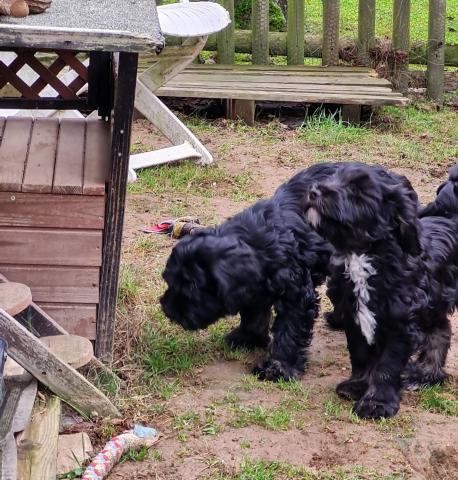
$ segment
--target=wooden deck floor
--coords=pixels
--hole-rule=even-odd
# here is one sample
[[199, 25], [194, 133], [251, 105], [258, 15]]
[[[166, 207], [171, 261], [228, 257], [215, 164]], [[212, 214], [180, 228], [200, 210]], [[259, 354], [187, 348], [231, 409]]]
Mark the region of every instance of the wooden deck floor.
[[[251, 101], [253, 105], [255, 101], [299, 102], [318, 104], [332, 104], [353, 106], [372, 105], [405, 105], [409, 100], [401, 94], [393, 91], [389, 81], [378, 77], [374, 70], [361, 67], [313, 67], [234, 65], [193, 65], [187, 68], [158, 90], [158, 96], [169, 97], [215, 98], [239, 101]], [[243, 110], [247, 111], [247, 106], [245, 102]]]

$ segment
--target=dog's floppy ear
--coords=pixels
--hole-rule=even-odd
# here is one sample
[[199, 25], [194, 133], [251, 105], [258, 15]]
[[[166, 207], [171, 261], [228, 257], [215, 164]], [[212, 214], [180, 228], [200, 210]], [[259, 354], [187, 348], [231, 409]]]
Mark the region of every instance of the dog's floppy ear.
[[221, 244], [219, 249], [219, 255], [215, 262], [213, 273], [217, 284], [218, 296], [230, 314], [236, 314], [243, 304], [253, 300], [254, 292], [258, 287], [263, 278], [263, 273], [259, 261], [253, 248], [234, 237], [235, 238], [220, 238]]
[[418, 220], [419, 208], [418, 196], [411, 186], [409, 181], [406, 178], [403, 183], [388, 186], [388, 197], [392, 214], [397, 225], [395, 232], [402, 248], [409, 254], [416, 256], [421, 253], [421, 247], [419, 237], [419, 231], [420, 225]]

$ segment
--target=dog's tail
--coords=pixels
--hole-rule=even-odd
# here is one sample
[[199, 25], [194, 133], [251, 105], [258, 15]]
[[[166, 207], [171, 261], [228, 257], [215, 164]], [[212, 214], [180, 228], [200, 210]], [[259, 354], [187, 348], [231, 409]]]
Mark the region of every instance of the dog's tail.
[[447, 181], [440, 185], [437, 191], [435, 200], [427, 205], [420, 213], [420, 217], [435, 216], [448, 216], [458, 214], [458, 163], [449, 170], [449, 177]]

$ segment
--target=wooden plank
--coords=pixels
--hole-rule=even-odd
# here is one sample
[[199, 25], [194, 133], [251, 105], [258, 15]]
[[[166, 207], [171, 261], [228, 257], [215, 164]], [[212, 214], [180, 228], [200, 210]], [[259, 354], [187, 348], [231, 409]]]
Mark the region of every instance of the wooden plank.
[[86, 229], [102, 230], [104, 225], [104, 214], [105, 202], [103, 196], [63, 195], [5, 192], [0, 192], [0, 226], [17, 227]]
[[443, 99], [444, 85], [445, 36], [446, 26], [446, 0], [429, 0], [429, 7], [428, 45], [427, 89], [428, 97], [437, 103], [441, 103]]
[[208, 70], [212, 71], [213, 69], [218, 70], [238, 70], [236, 71], [244, 70], [267, 71], [271, 71], [276, 70], [286, 72], [303, 71], [324, 71], [322, 72], [331, 71], [337, 71], [345, 73], [356, 72], [373, 72], [374, 70], [368, 67], [340, 66], [337, 65], [333, 66], [322, 66], [318, 65], [314, 66], [299, 66], [283, 65], [279, 66], [271, 65], [255, 65], [251, 64], [239, 65], [240, 64], [234, 65], [201, 65], [191, 64], [185, 68], [188, 70]]
[[56, 194], [83, 194], [83, 176], [84, 154], [86, 121], [79, 119], [68, 119], [61, 119], [59, 138], [58, 140], [54, 178], [52, 186], [52, 192]]
[[323, 65], [338, 65], [339, 61], [339, 40], [340, 18], [340, 0], [323, 0], [323, 36], [322, 59]]
[[0, 264], [41, 265], [95, 266], [101, 266], [102, 231], [64, 230], [50, 230], [0, 227]]
[[123, 226], [129, 162], [129, 155], [132, 120], [134, 105], [138, 59], [138, 54], [120, 53], [114, 114], [111, 148], [111, 163], [112, 167], [109, 187], [107, 195], [106, 220], [103, 249], [103, 263], [101, 273], [101, 285], [100, 302], [98, 312], [97, 329], [96, 356], [107, 364], [111, 364], [113, 342], [115, 313], [116, 307]]
[[27, 265], [22, 266], [18, 265], [0, 265], [0, 272], [6, 276], [10, 282], [17, 282], [25, 284], [31, 289], [33, 298], [35, 302], [89, 303], [94, 304], [98, 303], [99, 293], [99, 268], [95, 267], [81, 267], [83, 268]]
[[253, 64], [269, 64], [269, 0], [252, 0], [251, 17], [253, 35], [252, 38], [252, 60]]
[[392, 73], [392, 81], [394, 86], [400, 91], [405, 92], [408, 86], [409, 51], [410, 47], [410, 18], [411, 0], [394, 0], [393, 5], [393, 29], [392, 40], [393, 58], [391, 67]]
[[100, 416], [118, 417], [119, 413], [110, 401], [96, 388], [86, 380], [83, 376], [63, 362], [53, 354], [35, 337], [26, 329], [5, 312], [0, 309], [0, 330], [3, 336], [8, 343], [8, 352], [11, 357], [63, 400], [78, 411], [90, 418], [94, 413]]
[[358, 94], [347, 95], [328, 93], [319, 94], [321, 93], [276, 92], [259, 90], [257, 91], [245, 91], [229, 90], [222, 88], [216, 88], [212, 90], [203, 88], [193, 88], [169, 89], [167, 86], [162, 88], [158, 91], [158, 96], [178, 96], [198, 98], [225, 98], [254, 100], [301, 102], [343, 104], [378, 105], [403, 105], [408, 103], [408, 99], [399, 94], [393, 93], [389, 95], [382, 96], [378, 95], [356, 95]]
[[102, 120], [88, 120], [86, 132], [86, 147], [84, 169], [83, 195], [104, 195], [106, 186], [110, 173], [110, 156], [111, 146], [110, 123]]
[[26, 164], [22, 188], [22, 192], [51, 193], [52, 189], [57, 141], [58, 137], [59, 124], [57, 119], [41, 118], [37, 118], [34, 122], [31, 135], [30, 146]]
[[32, 121], [30, 118], [15, 118], [9, 117], [6, 122], [3, 132], [2, 142], [0, 148], [0, 191], [7, 191], [20, 192], [21, 188], [29, 144]]
[[345, 122], [353, 124], [359, 124], [361, 120], [361, 106], [359, 105], [344, 105], [342, 106], [341, 115], [342, 121]]
[[375, 0], [359, 0], [358, 21], [358, 36], [357, 45], [359, 61], [366, 65], [368, 65], [370, 61], [370, 51], [375, 45], [375, 28], [376, 8], [376, 4]]
[[59, 397], [54, 397], [46, 396], [44, 401], [40, 399], [36, 401], [32, 414], [31, 421], [25, 431], [20, 434], [17, 440], [18, 444], [18, 477], [22, 480], [50, 480], [56, 478], [57, 450], [61, 409], [61, 403]]
[[252, 100], [233, 100], [230, 113], [231, 117], [230, 118], [234, 120], [240, 119], [244, 121], [248, 126], [253, 126], [255, 122], [255, 102]]
[[304, 65], [304, 41], [305, 27], [304, 18], [305, 4], [304, 0], [288, 0], [287, 3], [288, 10], [287, 21], [287, 61], [288, 65]]
[[217, 33], [217, 60], [219, 64], [234, 64], [235, 48], [234, 37], [235, 25], [234, 4], [234, 0], [219, 0], [219, 2], [229, 13], [231, 20], [231, 24], [222, 31]]
[[273, 94], [284, 91], [307, 93], [318, 92], [323, 93], [356, 94], [361, 94], [390, 95], [394, 92], [389, 88], [377, 86], [368, 87], [364, 86], [330, 85], [308, 85], [281, 83], [282, 84], [274, 83], [234, 83], [221, 81], [217, 84], [211, 84], [202, 82], [190, 83], [192, 82], [167, 84], [169, 87], [180, 88], [207, 88], [209, 89], [226, 87], [233, 90], [248, 91], [255, 91], [259, 89], [264, 90], [271, 90]]

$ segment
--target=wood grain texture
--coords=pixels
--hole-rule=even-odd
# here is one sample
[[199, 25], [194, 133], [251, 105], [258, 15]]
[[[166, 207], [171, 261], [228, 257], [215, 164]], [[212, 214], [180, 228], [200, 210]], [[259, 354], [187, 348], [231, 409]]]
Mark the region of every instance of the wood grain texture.
[[85, 147], [85, 132], [86, 124], [84, 120], [78, 119], [62, 119], [60, 122], [60, 130], [57, 148], [54, 176], [52, 187], [53, 194], [82, 194], [83, 180], [84, 151]]
[[0, 227], [0, 264], [38, 265], [101, 266], [102, 231], [67, 230], [53, 230], [33, 229]]
[[38, 303], [39, 307], [46, 313], [62, 328], [68, 333], [82, 336], [91, 340], [96, 340], [96, 329], [97, 305], [64, 304], [62, 303]]
[[31, 136], [30, 146], [25, 169], [22, 187], [22, 192], [49, 193], [52, 191], [52, 185], [54, 173], [55, 159], [59, 127], [59, 123], [58, 119], [39, 118], [34, 120]]
[[11, 191], [16, 192], [21, 191], [22, 183], [27, 155], [32, 125], [32, 120], [28, 118], [8, 118], [4, 127], [2, 141], [0, 147], [0, 191]]
[[106, 184], [109, 178], [110, 172], [110, 160], [111, 146], [110, 123], [102, 120], [87, 120], [86, 135], [86, 145], [83, 186], [83, 195], [105, 195]]
[[93, 350], [92, 343], [88, 339], [81, 336], [73, 335], [54, 335], [52, 336], [40, 337], [40, 341], [55, 355], [73, 368], [78, 369], [88, 364], [91, 360], [93, 356]]
[[95, 412], [100, 416], [118, 417], [119, 413], [112, 403], [96, 388], [81, 375], [54, 355], [33, 335], [4, 311], [0, 310], [0, 329], [4, 338], [8, 343], [10, 356], [63, 400], [78, 411], [87, 416], [91, 416]]
[[129, 160], [129, 155], [132, 120], [134, 105], [138, 59], [138, 54], [120, 53], [116, 88], [115, 103], [112, 137], [111, 164], [112, 168], [107, 196], [106, 217], [106, 224], [103, 249], [103, 263], [101, 273], [101, 291], [97, 322], [96, 356], [104, 362], [110, 364], [112, 360], [112, 355], [115, 315], [117, 296], [121, 249]]
[[103, 196], [37, 194], [29, 193], [0, 192], [0, 226], [19, 227], [63, 228], [82, 229], [91, 229], [102, 230], [104, 225], [104, 214], [105, 202]]
[[[0, 265], [0, 272], [4, 274], [11, 282], [18, 282], [26, 284], [31, 289], [33, 298], [35, 302], [53, 302], [76, 303], [98, 303], [99, 293], [99, 268], [95, 267], [84, 267], [80, 268], [70, 267], [37, 266], [33, 265]], [[2, 287], [0, 284], [0, 292]]]
[[18, 477], [22, 480], [54, 480], [56, 477], [57, 453], [57, 448], [61, 407], [61, 403], [59, 398], [54, 396], [45, 396], [45, 402], [37, 400], [33, 409], [31, 422], [26, 429], [18, 438]]
[[14, 282], [0, 283], [0, 308], [6, 311], [9, 315], [14, 316], [27, 308], [32, 302], [32, 294], [30, 288], [26, 285]]

